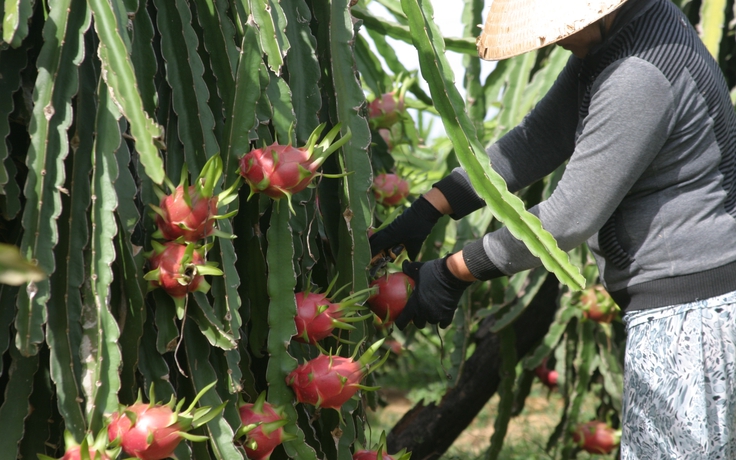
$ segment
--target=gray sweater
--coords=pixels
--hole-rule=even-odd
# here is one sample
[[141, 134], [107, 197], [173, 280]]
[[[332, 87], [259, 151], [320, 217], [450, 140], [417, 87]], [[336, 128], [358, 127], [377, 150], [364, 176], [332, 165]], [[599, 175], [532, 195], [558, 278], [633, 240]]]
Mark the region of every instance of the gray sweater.
[[[606, 40], [583, 60], [572, 56], [551, 89], [521, 123], [487, 150], [492, 166], [505, 179], [511, 191], [518, 191], [545, 176], [567, 161], [565, 172], [550, 198], [530, 209], [566, 251], [587, 241], [596, 258], [604, 285], [623, 309], [634, 310], [688, 302], [736, 290], [736, 118], [721, 71], [679, 9], [668, 0], [631, 0], [622, 7]], [[542, 264], [504, 227], [465, 247], [463, 253], [471, 273], [482, 280], [508, 275]], [[484, 205], [460, 168], [435, 185], [445, 194], [458, 219]]]

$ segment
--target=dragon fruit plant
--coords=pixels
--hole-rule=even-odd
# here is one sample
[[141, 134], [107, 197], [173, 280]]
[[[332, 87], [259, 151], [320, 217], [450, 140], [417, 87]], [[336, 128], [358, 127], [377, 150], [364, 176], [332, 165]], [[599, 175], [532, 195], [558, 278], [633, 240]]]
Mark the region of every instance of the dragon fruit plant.
[[266, 401], [266, 392], [262, 392], [253, 404], [240, 401], [239, 410], [242, 425], [236, 434], [236, 440], [245, 437], [243, 444], [248, 459], [255, 460], [268, 460], [274, 449], [281, 443], [295, 438], [295, 436], [285, 432], [283, 428], [289, 421], [281, 409], [275, 407]]
[[219, 155], [215, 155], [208, 160], [193, 184], [188, 185], [188, 171], [185, 164], [182, 170], [180, 184], [175, 187], [167, 180], [168, 187], [173, 190], [170, 194], [166, 194], [158, 187], [154, 188], [160, 200], [159, 206], [150, 205], [155, 214], [155, 220], [158, 228], [153, 235], [154, 238], [184, 242], [196, 242], [213, 234], [218, 236], [233, 237], [220, 231], [214, 227], [215, 220], [231, 218], [237, 211], [232, 212], [222, 215], [217, 214], [219, 206], [227, 205], [237, 197], [237, 190], [240, 184], [239, 179], [227, 190], [215, 196], [214, 189], [221, 180], [222, 174], [222, 161]]
[[386, 434], [384, 430], [382, 433], [378, 444], [371, 449], [364, 448], [359, 445], [353, 455], [351, 460], [409, 460], [411, 456], [411, 452], [406, 452], [406, 448], [395, 454], [390, 456], [387, 452], [386, 441]]
[[374, 178], [372, 186], [373, 193], [377, 201], [385, 206], [395, 206], [403, 201], [409, 194], [409, 183], [395, 174], [391, 173], [381, 173]]
[[305, 189], [317, 174], [317, 169], [321, 166], [328, 156], [348, 142], [351, 137], [350, 130], [337, 141], [332, 142], [340, 131], [341, 123], [336, 124], [324, 137], [321, 142], [317, 144], [318, 139], [327, 124], [323, 123], [315, 129], [308, 140], [307, 145], [302, 147], [293, 147], [290, 143], [286, 145], [281, 145], [275, 142], [269, 146], [253, 150], [242, 157], [239, 162], [239, 173], [250, 187], [251, 192], [249, 197], [257, 193], [263, 193], [276, 200], [286, 198]]
[[297, 332], [294, 339], [300, 342], [315, 344], [319, 341], [332, 335], [334, 329], [352, 330], [356, 329], [350, 323], [367, 319], [371, 316], [354, 316], [357, 312], [368, 309], [361, 305], [377, 290], [369, 288], [355, 293], [345, 298], [340, 303], [334, 303], [328, 298], [328, 294], [332, 289], [337, 278], [335, 278], [325, 293], [310, 292], [310, 289], [295, 294], [297, 311], [295, 318]]
[[148, 282], [151, 289], [160, 287], [172, 297], [177, 307], [177, 314], [181, 320], [183, 318], [185, 301], [188, 293], [198, 291], [208, 293], [210, 286], [204, 279], [204, 275], [213, 275], [218, 276], [224, 273], [217, 268], [215, 262], [206, 262], [203, 253], [210, 245], [198, 247], [191, 243], [183, 244], [171, 241], [162, 244], [152, 240], [153, 251], [147, 255], [151, 269], [144, 277]]
[[[79, 444], [69, 430], [64, 431], [65, 453], [59, 460], [111, 460], [117, 458], [121, 448], [108, 449], [107, 434], [103, 429], [95, 439], [90, 432]], [[42, 454], [38, 454], [38, 460], [56, 460], [52, 458]]]
[[[184, 398], [175, 406], [174, 397], [166, 404], [142, 402], [140, 393], [137, 401], [129, 406], [121, 406], [119, 410], [111, 415], [107, 428], [107, 434], [111, 446], [120, 446], [128, 455], [144, 460], [159, 460], [169, 458], [180, 442], [184, 439], [191, 441], [207, 441], [209, 437], [190, 434], [188, 431], [203, 425], [213, 419], [222, 412], [226, 403], [214, 408], [206, 406], [195, 409], [195, 405], [204, 394], [215, 385], [215, 381], [200, 391], [186, 410], [182, 411]], [[156, 400], [151, 388], [151, 401]]]
[[377, 368], [388, 358], [388, 352], [381, 358], [375, 357], [376, 352], [383, 343], [383, 339], [373, 343], [359, 359], [355, 361], [355, 356], [360, 347], [356, 346], [354, 356], [346, 357], [321, 353], [315, 358], [300, 365], [286, 377], [286, 383], [291, 387], [295, 394], [298, 402], [309, 404], [319, 408], [329, 408], [338, 409], [361, 389], [368, 391], [375, 390], [379, 387], [369, 387], [359, 384], [364, 377]]

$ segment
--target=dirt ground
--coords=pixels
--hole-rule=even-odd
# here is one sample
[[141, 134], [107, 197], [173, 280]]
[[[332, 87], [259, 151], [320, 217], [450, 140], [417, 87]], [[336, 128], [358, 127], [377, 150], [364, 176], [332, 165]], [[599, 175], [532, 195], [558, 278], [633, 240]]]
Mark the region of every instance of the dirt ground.
[[[525, 407], [521, 414], [511, 420], [505, 440], [504, 445], [538, 443], [540, 451], [544, 450], [543, 446], [558, 421], [561, 408], [561, 400], [555, 393], [548, 396], [531, 396], [527, 398]], [[488, 447], [494, 430], [493, 426], [498, 399], [497, 394], [486, 405], [473, 422], [461, 435], [447, 453], [458, 452], [474, 455], [481, 455]], [[374, 414], [376, 423], [388, 431], [408, 410], [412, 408], [413, 404], [402, 392], [390, 389], [381, 389], [380, 396], [387, 402], [386, 406], [380, 409]]]

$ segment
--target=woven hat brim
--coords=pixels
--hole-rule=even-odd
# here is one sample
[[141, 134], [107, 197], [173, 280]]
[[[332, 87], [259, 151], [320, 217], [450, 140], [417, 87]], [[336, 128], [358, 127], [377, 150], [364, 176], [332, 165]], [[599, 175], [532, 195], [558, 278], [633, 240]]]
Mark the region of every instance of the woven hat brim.
[[493, 0], [481, 33], [477, 40], [478, 55], [485, 60], [501, 60], [522, 54], [557, 42], [581, 30], [620, 7], [627, 0]]

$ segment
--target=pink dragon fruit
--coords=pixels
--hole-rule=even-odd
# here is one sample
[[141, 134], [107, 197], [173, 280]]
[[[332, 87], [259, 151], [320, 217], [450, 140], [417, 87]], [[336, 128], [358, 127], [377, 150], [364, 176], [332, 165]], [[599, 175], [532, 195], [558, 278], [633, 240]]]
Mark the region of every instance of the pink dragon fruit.
[[[156, 223], [163, 237], [168, 240], [175, 240], [180, 237], [187, 241], [193, 242], [210, 235], [214, 229], [214, 217], [217, 213], [217, 196], [207, 197], [200, 195], [195, 185], [189, 186], [187, 190], [181, 185], [176, 188], [175, 192], [164, 197], [160, 204], [161, 213], [157, 215]], [[184, 195], [189, 193], [189, 199]]]
[[197, 291], [208, 292], [210, 285], [204, 280], [204, 275], [223, 275], [222, 271], [215, 267], [213, 262], [206, 262], [202, 253], [207, 246], [196, 248], [193, 243], [183, 244], [171, 241], [162, 244], [152, 240], [153, 250], [149, 255], [149, 262], [152, 270], [143, 277], [150, 283], [151, 288], [160, 287], [172, 297], [177, 305], [177, 311], [183, 312], [183, 305], [188, 293]]
[[125, 408], [124, 412], [117, 412], [112, 415], [108, 430], [110, 441], [120, 438], [121, 446], [126, 453], [140, 459], [153, 460], [168, 458], [183, 438], [179, 434], [186, 429], [182, 424], [178, 422], [174, 412], [170, 407], [161, 405], [151, 405], [144, 403], [137, 403]]
[[339, 132], [341, 124], [338, 123], [323, 139], [319, 144], [315, 144], [326, 124], [320, 125], [311, 135], [306, 146], [298, 148], [294, 147], [290, 144], [282, 145], [275, 143], [269, 146], [253, 150], [242, 157], [239, 163], [240, 167], [239, 172], [251, 188], [251, 195], [261, 192], [274, 199], [288, 197], [305, 189], [317, 173], [318, 169], [329, 155], [346, 143], [351, 137], [350, 130], [336, 142], [332, 142]]
[[373, 344], [357, 361], [352, 357], [345, 357], [334, 355], [321, 354], [315, 358], [299, 366], [287, 376], [286, 383], [292, 388], [296, 395], [297, 401], [313, 405], [319, 408], [329, 408], [338, 409], [360, 389], [367, 390], [374, 390], [378, 387], [366, 387], [359, 382], [369, 373], [382, 364], [388, 358], [388, 353], [374, 366], [374, 355], [383, 343], [383, 339]]
[[215, 385], [214, 382], [201, 390], [187, 410], [181, 411], [183, 400], [174, 408], [174, 398], [166, 405], [155, 403], [142, 403], [140, 395], [137, 402], [129, 406], [121, 406], [120, 410], [112, 414], [107, 429], [108, 438], [112, 445], [119, 445], [129, 455], [144, 460], [160, 460], [169, 458], [182, 440], [186, 439], [192, 441], [206, 441], [208, 437], [189, 434], [189, 430], [200, 426], [211, 420], [221, 412], [225, 404], [215, 408], [208, 406], [195, 409], [195, 404], [203, 394]]
[[363, 448], [359, 445], [353, 455], [351, 460], [410, 460], [411, 454], [405, 451], [407, 449], [403, 449], [398, 453], [390, 456], [387, 452], [386, 443], [386, 435], [384, 430], [381, 434], [379, 443], [371, 449]]
[[158, 229], [153, 236], [159, 238], [184, 242], [195, 242], [213, 234], [221, 236], [232, 237], [221, 233], [214, 228], [215, 220], [229, 217], [234, 215], [236, 211], [221, 216], [217, 215], [218, 207], [229, 204], [237, 195], [237, 189], [240, 184], [240, 179], [228, 189], [218, 195], [214, 195], [214, 188], [221, 179], [222, 175], [222, 162], [219, 155], [215, 155], [207, 161], [193, 185], [188, 185], [188, 172], [185, 164], [182, 170], [181, 184], [174, 188], [167, 179], [167, 183], [173, 192], [167, 195], [160, 189], [154, 189], [160, 198], [160, 206], [150, 205], [154, 212]]
[[[65, 430], [64, 435], [65, 453], [59, 460], [111, 460], [117, 458], [121, 448], [108, 449], [106, 432], [103, 430], [95, 437], [89, 432], [81, 443], [78, 443], [70, 431]], [[38, 454], [38, 460], [57, 460], [42, 454]]]
[[409, 183], [395, 174], [391, 173], [382, 173], [377, 175], [374, 179], [372, 187], [375, 198], [380, 203], [386, 206], [395, 206], [405, 199], [409, 194]]
[[373, 126], [378, 129], [385, 128], [389, 128], [398, 122], [400, 118], [405, 111], [405, 105], [403, 92], [395, 92], [391, 92], [385, 93], [371, 101], [368, 106], [369, 117]]
[[265, 400], [266, 393], [262, 392], [254, 403], [240, 403], [239, 410], [242, 426], [236, 434], [236, 438], [246, 437], [244, 444], [248, 460], [268, 460], [274, 449], [283, 442], [295, 438], [290, 434], [284, 432], [283, 427], [288, 421], [283, 413]]
[[350, 323], [367, 319], [371, 316], [353, 316], [358, 310], [367, 310], [360, 305], [374, 293], [377, 289], [368, 289], [354, 293], [338, 303], [332, 303], [325, 293], [318, 293], [307, 291], [295, 293], [297, 312], [295, 319], [297, 331], [295, 340], [305, 343], [315, 344], [320, 340], [330, 336], [336, 328], [350, 330], [355, 329]]

